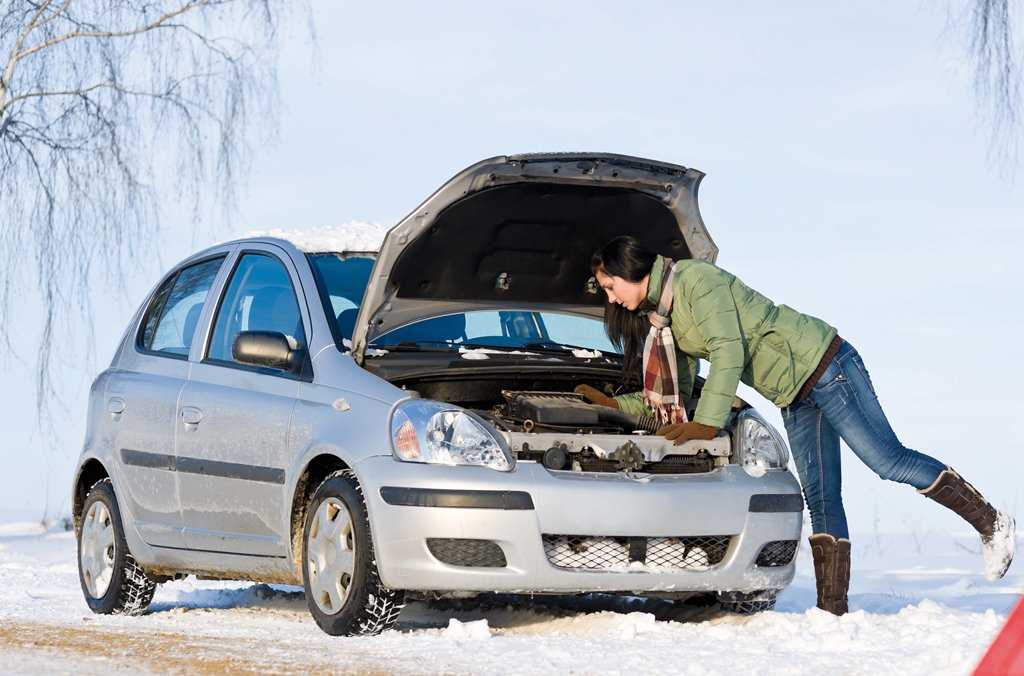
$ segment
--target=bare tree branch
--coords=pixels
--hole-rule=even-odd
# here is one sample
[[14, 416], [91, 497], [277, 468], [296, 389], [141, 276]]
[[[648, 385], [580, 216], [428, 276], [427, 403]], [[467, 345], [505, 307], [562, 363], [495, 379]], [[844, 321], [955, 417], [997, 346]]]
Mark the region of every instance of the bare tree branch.
[[1010, 0], [972, 0], [968, 26], [968, 49], [974, 68], [973, 82], [979, 110], [990, 126], [990, 157], [1003, 169], [1012, 169], [1017, 163], [1022, 127], [1022, 101], [1020, 57], [1014, 45], [1015, 21]]
[[56, 337], [89, 324], [90, 277], [100, 275], [112, 282], [123, 278], [123, 270], [159, 233], [157, 194], [191, 207], [194, 217], [213, 204], [231, 211], [239, 181], [247, 172], [254, 133], [272, 134], [277, 116], [276, 41], [278, 18], [297, 3], [275, 0], [0, 0], [0, 224], [0, 259], [7, 273], [0, 277], [0, 343], [10, 344], [12, 299], [25, 293], [38, 295], [42, 312], [37, 355], [37, 404], [41, 415], [56, 401], [50, 368]]
[[192, 10], [205, 5], [216, 4], [205, 0], [196, 0], [186, 3], [177, 9], [166, 13], [153, 22], [143, 26], [123, 31], [77, 31], [64, 34], [42, 43], [21, 51], [16, 51], [13, 56], [15, 63], [37, 52], [57, 45], [68, 40], [79, 38], [125, 38], [154, 30], [159, 28], [172, 19]]

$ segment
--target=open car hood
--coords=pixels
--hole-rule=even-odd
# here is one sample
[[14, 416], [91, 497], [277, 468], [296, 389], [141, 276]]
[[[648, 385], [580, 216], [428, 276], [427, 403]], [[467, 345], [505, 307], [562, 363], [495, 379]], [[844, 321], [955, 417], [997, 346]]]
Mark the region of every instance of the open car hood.
[[674, 259], [693, 258], [714, 262], [719, 251], [706, 230], [698, 209], [697, 191], [704, 174], [698, 170], [651, 160], [604, 153], [544, 153], [493, 157], [459, 172], [388, 232], [372, 272], [354, 328], [352, 353], [360, 363], [368, 342], [389, 331], [412, 322], [451, 313], [487, 309], [518, 309], [565, 312], [602, 319], [605, 297], [590, 272], [590, 256], [613, 237], [630, 234], [651, 250]]

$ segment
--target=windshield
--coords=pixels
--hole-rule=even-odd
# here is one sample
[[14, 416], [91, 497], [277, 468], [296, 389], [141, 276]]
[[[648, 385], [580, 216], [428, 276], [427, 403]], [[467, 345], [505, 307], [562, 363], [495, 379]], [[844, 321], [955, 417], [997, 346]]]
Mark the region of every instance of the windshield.
[[351, 341], [359, 305], [360, 305], [374, 264], [373, 254], [309, 254], [308, 256], [316, 277], [322, 300], [328, 315], [333, 321], [333, 328], [337, 342]]
[[453, 314], [424, 320], [401, 327], [376, 338], [370, 345], [377, 348], [385, 348], [403, 345], [424, 345], [540, 349], [572, 349], [595, 350], [605, 353], [619, 353], [609, 342], [602, 321], [567, 314], [521, 310], [496, 311], [488, 310]]
[[[596, 350], [604, 353], [619, 354], [608, 339], [601, 321], [569, 314], [523, 310], [488, 310], [454, 314], [422, 320], [396, 329], [378, 337], [370, 343], [371, 347], [382, 348], [402, 345], [447, 347], [452, 346], [504, 348], [509, 349]], [[336, 340], [343, 347], [350, 346], [356, 318], [375, 261], [372, 253], [353, 254], [321, 253], [307, 255], [315, 275], [322, 301], [333, 326]]]

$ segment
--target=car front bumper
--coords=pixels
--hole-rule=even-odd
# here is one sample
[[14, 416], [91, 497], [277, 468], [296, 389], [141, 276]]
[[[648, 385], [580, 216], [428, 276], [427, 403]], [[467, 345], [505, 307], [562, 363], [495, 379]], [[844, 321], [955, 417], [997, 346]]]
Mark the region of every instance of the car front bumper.
[[[538, 463], [522, 462], [509, 474], [479, 467], [433, 465], [397, 462], [391, 456], [373, 456], [354, 466], [364, 490], [374, 541], [377, 565], [383, 584], [394, 589], [430, 591], [569, 592], [627, 592], [754, 591], [783, 588], [794, 578], [795, 558], [786, 565], [768, 567], [755, 565], [762, 548], [770, 542], [799, 540], [803, 505], [798, 483], [787, 470], [773, 470], [755, 479], [733, 464], [705, 474], [627, 476], [623, 474], [551, 472]], [[696, 538], [702, 536], [728, 536], [728, 546], [719, 562], [694, 568], [654, 568], [640, 563], [598, 570], [558, 567], [549, 560], [543, 536], [585, 536], [634, 542], [647, 538]], [[492, 541], [500, 548], [506, 562], [505, 567], [476, 567], [444, 563], [430, 552], [427, 539]]]

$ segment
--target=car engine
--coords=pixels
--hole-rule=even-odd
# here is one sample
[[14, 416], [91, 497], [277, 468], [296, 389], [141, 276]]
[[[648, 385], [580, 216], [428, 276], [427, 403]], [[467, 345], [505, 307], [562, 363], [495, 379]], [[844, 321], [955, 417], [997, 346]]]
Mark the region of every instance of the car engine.
[[690, 473], [711, 471], [728, 453], [728, 438], [705, 443], [707, 447], [689, 449], [671, 448], [674, 453], [669, 453], [662, 438], [649, 436], [659, 427], [653, 416], [634, 416], [615, 409], [586, 402], [582, 396], [574, 393], [541, 391], [516, 391], [502, 390], [502, 402], [490, 410], [477, 412], [507, 434], [511, 446], [519, 459], [538, 461], [549, 469], [594, 472]]
[[588, 403], [580, 394], [568, 392], [530, 391], [518, 391], [502, 390], [503, 401], [485, 414], [503, 429], [527, 432], [555, 431], [581, 433], [594, 432], [629, 434], [636, 432], [654, 433], [658, 426], [653, 416], [634, 416], [612, 408]]

